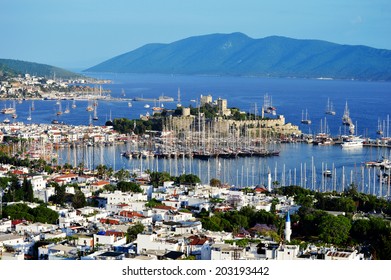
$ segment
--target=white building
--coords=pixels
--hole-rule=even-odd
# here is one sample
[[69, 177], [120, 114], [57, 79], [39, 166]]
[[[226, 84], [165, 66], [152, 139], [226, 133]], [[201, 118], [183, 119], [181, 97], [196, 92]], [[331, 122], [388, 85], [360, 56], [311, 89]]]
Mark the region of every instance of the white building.
[[124, 193], [120, 191], [115, 191], [112, 193], [102, 193], [98, 196], [107, 198], [107, 204], [115, 204], [115, 205], [123, 203], [125, 204], [129, 204], [132, 202], [143, 201], [147, 202], [147, 195], [140, 193], [135, 193], [127, 192], [129, 193]]
[[6, 232], [11, 231], [12, 223], [12, 221], [8, 219], [1, 219], [0, 222], [0, 232]]
[[180, 251], [184, 248], [183, 240], [182, 242], [177, 240], [178, 239], [172, 239], [168, 238], [158, 237], [158, 235], [154, 233], [142, 233], [137, 235], [137, 238], [135, 243], [137, 243], [137, 253], [138, 255], [148, 253], [146, 252], [151, 250], [174, 251]]
[[42, 175], [36, 175], [38, 176], [33, 176], [31, 179], [31, 184], [34, 192], [37, 191], [45, 189], [47, 181], [48, 180], [44, 179]]
[[123, 232], [109, 231], [104, 231], [93, 235], [94, 241], [94, 246], [97, 246], [98, 244], [112, 246], [118, 246], [126, 244], [126, 237], [124, 233]]
[[1, 235], [0, 236], [0, 248], [6, 246], [14, 246], [25, 243], [24, 242], [24, 236], [22, 236], [15, 234], [3, 234]]
[[235, 246], [228, 244], [223, 243], [219, 244], [218, 243], [211, 245], [211, 260], [239, 260], [244, 258], [245, 253], [245, 249]]
[[345, 251], [330, 251], [325, 254], [325, 260], [364, 260], [364, 255], [357, 252], [357, 250], [355, 250], [351, 252]]

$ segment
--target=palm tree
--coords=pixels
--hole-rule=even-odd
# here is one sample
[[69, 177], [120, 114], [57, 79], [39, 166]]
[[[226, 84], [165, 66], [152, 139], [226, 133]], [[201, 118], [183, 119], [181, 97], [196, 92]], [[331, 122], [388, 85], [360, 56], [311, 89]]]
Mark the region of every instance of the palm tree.
[[97, 169], [96, 167], [98, 177], [102, 179], [105, 178], [106, 178], [107, 172], [108, 170], [106, 165], [103, 165], [101, 164], [97, 166]]

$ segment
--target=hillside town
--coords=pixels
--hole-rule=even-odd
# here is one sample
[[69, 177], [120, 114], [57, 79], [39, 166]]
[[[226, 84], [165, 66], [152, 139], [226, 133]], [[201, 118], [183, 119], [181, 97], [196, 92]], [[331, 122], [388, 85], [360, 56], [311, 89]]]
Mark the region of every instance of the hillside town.
[[[26, 178], [31, 184], [35, 202], [8, 202], [4, 208], [22, 204], [32, 209], [40, 207], [39, 201], [59, 215], [54, 223], [33, 222], [26, 219], [15, 219], [4, 217], [0, 223], [0, 237], [1, 259], [8, 260], [38, 259], [45, 260], [79, 259], [84, 260], [107, 260], [132, 259], [153, 260], [190, 258], [197, 260], [255, 260], [334, 259], [349, 260], [364, 259], [364, 255], [356, 250], [342, 251], [334, 247], [320, 247], [310, 244], [305, 248], [290, 243], [292, 231], [290, 216], [300, 208], [291, 196], [273, 195], [269, 191], [271, 186], [254, 188], [253, 192], [246, 193], [228, 186], [217, 186], [194, 184], [176, 184], [172, 181], [167, 181], [155, 188], [151, 183], [150, 173], [135, 174], [124, 180], [135, 182], [140, 188], [140, 192], [109, 190], [108, 186], [119, 184], [116, 178], [99, 179], [96, 174], [76, 174], [71, 172], [47, 174], [34, 174], [26, 167], [17, 167], [2, 164], [0, 177], [13, 175], [17, 177], [21, 186]], [[233, 232], [205, 230], [198, 216], [202, 213], [216, 213], [242, 209], [248, 207], [269, 213], [273, 211], [285, 221], [282, 239], [270, 233], [278, 230], [271, 224], [257, 224], [247, 229], [239, 229]], [[75, 196], [80, 191], [87, 200], [94, 203], [75, 209], [71, 203], [55, 204], [51, 202], [51, 197], [58, 195], [58, 186], [63, 186], [66, 194]], [[141, 229], [131, 236], [132, 229], [141, 225]], [[244, 239], [252, 241], [245, 246], [239, 245]], [[150, 201], [160, 202], [154, 205]]]
[[79, 99], [85, 99], [89, 95], [94, 95], [95, 97], [104, 98], [111, 93], [107, 90], [102, 90], [102, 87], [92, 86], [91, 84], [111, 83], [107, 80], [97, 80], [89, 78], [67, 79], [56, 78], [55, 75], [51, 78], [34, 76], [27, 73], [23, 75], [11, 76], [12, 77], [7, 76], [3, 77], [0, 74], [0, 99], [12, 99], [16, 100], [31, 99], [72, 99], [76, 98]]

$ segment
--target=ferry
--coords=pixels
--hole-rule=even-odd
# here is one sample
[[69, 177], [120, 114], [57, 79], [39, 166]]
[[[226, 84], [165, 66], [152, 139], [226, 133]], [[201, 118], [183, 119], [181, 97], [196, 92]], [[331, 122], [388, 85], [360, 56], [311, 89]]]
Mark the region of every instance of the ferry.
[[356, 137], [349, 137], [345, 139], [341, 145], [341, 147], [346, 149], [347, 148], [359, 148], [363, 147], [363, 144], [365, 140], [360, 137], [356, 136], [358, 137], [354, 136]]

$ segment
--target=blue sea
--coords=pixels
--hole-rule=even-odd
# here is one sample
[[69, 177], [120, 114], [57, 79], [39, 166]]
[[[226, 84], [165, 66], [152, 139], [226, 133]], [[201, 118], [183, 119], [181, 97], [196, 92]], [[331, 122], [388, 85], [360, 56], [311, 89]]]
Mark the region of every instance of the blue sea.
[[[155, 98], [161, 95], [173, 97], [176, 101], [164, 103], [164, 108], [175, 108], [179, 88], [182, 106], [195, 106], [201, 95], [212, 95], [213, 99], [224, 98], [228, 100], [228, 107], [237, 107], [244, 111], [254, 113], [256, 107], [260, 113], [266, 93], [271, 99], [272, 105], [277, 108], [277, 113], [285, 116], [286, 121], [299, 126], [303, 133], [317, 133], [324, 129], [325, 123], [329, 132], [333, 135], [347, 134], [346, 127], [340, 122], [347, 103], [352, 120], [356, 127], [356, 134], [375, 139], [379, 121], [386, 124], [391, 111], [391, 83], [366, 81], [317, 79], [275, 78], [207, 76], [160, 75], [156, 74], [102, 74], [91, 73], [87, 75], [102, 79], [110, 79], [112, 83], [102, 85], [103, 89], [111, 90], [111, 97], [132, 98], [136, 97]], [[268, 172], [272, 173], [273, 180], [283, 184], [296, 184], [311, 188], [326, 190], [343, 190], [351, 183], [355, 183], [362, 191], [384, 195], [384, 189], [380, 190], [378, 181], [374, 179], [376, 174], [367, 168], [362, 167], [364, 162], [389, 157], [389, 150], [382, 148], [365, 148], [348, 151], [338, 146], [316, 146], [304, 144], [280, 144], [280, 156], [267, 158], [212, 159], [208, 161], [183, 159], [173, 160], [164, 159], [138, 160], [128, 160], [119, 155], [127, 148], [122, 145], [96, 150], [92, 148], [88, 151], [77, 151], [77, 158], [72, 158], [68, 150], [61, 153], [61, 163], [88, 160], [87, 164], [92, 167], [101, 164], [105, 164], [117, 170], [121, 168], [166, 171], [174, 175], [189, 173], [198, 174], [205, 184], [212, 178], [217, 178], [228, 184], [238, 186], [265, 184]], [[140, 114], [152, 113], [151, 107], [159, 104], [132, 101], [132, 107], [128, 107], [128, 101], [100, 101], [98, 107], [99, 120], [93, 123], [101, 126], [110, 118], [139, 118]], [[58, 106], [54, 100], [36, 101], [31, 123], [49, 123], [54, 119]], [[60, 115], [59, 120], [67, 124], [86, 125], [90, 123], [92, 113], [86, 111], [87, 101], [76, 101], [77, 107], [68, 114]], [[17, 121], [28, 123], [27, 118], [31, 101], [26, 100], [16, 106], [18, 117]], [[326, 115], [325, 110], [329, 99], [333, 104], [336, 115]], [[312, 125], [301, 125], [302, 113], [306, 109]], [[336, 170], [335, 177], [326, 179], [321, 174], [324, 169]], [[62, 108], [71, 107], [71, 101], [62, 100]], [[10, 101], [2, 101], [1, 108], [11, 106]], [[385, 127], [383, 136], [390, 136], [391, 132]], [[143, 108], [146, 103], [150, 104], [150, 109]]]

